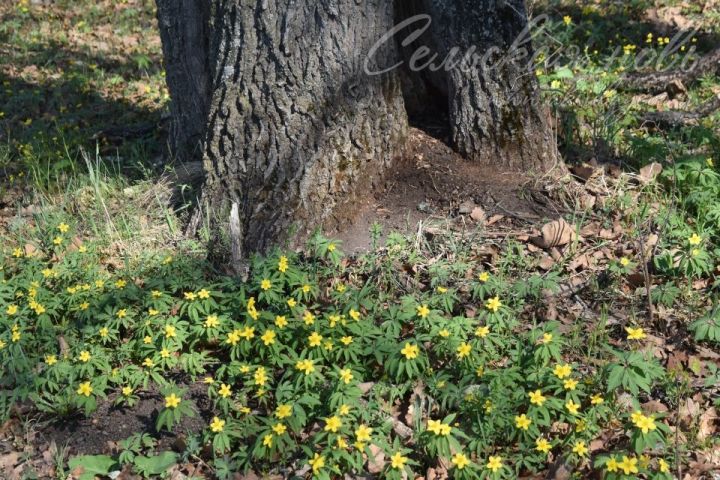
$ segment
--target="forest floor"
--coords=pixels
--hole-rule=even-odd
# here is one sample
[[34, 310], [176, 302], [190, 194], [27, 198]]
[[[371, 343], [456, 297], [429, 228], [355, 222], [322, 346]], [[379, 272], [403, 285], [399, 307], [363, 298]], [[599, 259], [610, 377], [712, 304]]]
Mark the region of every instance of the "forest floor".
[[720, 479], [720, 307], [720, 115], [716, 109], [692, 116], [720, 95], [717, 70], [630, 89], [629, 64], [641, 50], [663, 51], [679, 31], [698, 28], [675, 58], [695, 48], [698, 56], [711, 55], [719, 44], [720, 8], [716, 1], [530, 2], [533, 14], [552, 18], [535, 46], [581, 45], [585, 62], [573, 68], [552, 67], [544, 57], [536, 72], [557, 126], [559, 143], [570, 173], [556, 182], [503, 173], [465, 161], [420, 128], [411, 130], [407, 154], [358, 208], [357, 220], [342, 231], [313, 238], [303, 252], [276, 251], [256, 261], [246, 282], [227, 276], [205, 262], [207, 230], [187, 239], [182, 228], [197, 187], [198, 167], [163, 164], [168, 102], [152, 0], [4, 2], [0, 5], [0, 136], [0, 418], [0, 479], [173, 478], [423, 478], [641, 478]]

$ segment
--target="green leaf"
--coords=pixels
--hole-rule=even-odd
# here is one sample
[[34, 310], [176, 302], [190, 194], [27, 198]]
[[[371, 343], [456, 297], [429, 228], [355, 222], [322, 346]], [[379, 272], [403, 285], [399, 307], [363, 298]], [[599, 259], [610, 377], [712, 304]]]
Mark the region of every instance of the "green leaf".
[[158, 475], [165, 472], [169, 468], [177, 462], [178, 457], [176, 453], [167, 451], [152, 457], [140, 456], [136, 457], [133, 462], [140, 472], [145, 475]]
[[79, 480], [93, 480], [96, 475], [107, 475], [112, 471], [112, 467], [116, 465], [116, 461], [108, 455], [86, 455], [72, 458], [69, 460], [68, 464], [71, 470], [74, 470], [79, 467], [83, 469], [83, 473], [79, 476]]
[[564, 67], [560, 69], [555, 73], [555, 77], [559, 79], [570, 79], [574, 78], [574, 73], [569, 69], [570, 68]]

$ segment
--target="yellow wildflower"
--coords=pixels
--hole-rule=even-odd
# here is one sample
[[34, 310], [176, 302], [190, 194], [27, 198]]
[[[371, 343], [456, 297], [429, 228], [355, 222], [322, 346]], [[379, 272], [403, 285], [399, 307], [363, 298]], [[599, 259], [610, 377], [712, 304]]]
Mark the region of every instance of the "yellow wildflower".
[[292, 406], [288, 404], [281, 404], [276, 408], [275, 415], [278, 419], [283, 419], [289, 417], [292, 413]]
[[457, 452], [459, 453], [454, 454], [451, 460], [452, 462], [458, 470], [464, 469], [468, 464], [469, 466], [470, 462], [468, 458], [465, 454]]
[[214, 417], [210, 425], [210, 428], [213, 433], [219, 433], [223, 431], [226, 422], [218, 417], [216, 417], [218, 416]]
[[540, 437], [536, 439], [536, 445], [535, 449], [543, 453], [548, 453], [552, 448], [552, 446], [549, 441], [541, 437]]
[[531, 392], [528, 394], [530, 398], [530, 403], [535, 405], [542, 406], [546, 400], [546, 396], [543, 396], [542, 391], [538, 389], [537, 391]]
[[556, 377], [561, 380], [571, 375], [572, 369], [571, 365], [567, 364], [561, 365], [562, 364], [557, 364], [554, 368], [553, 372]]
[[472, 349], [472, 346], [466, 342], [463, 342], [457, 349], [457, 357], [460, 359], [467, 357], [470, 353]]
[[340, 378], [345, 384], [349, 384], [353, 379], [354, 378], [352, 373], [350, 369], [346, 368], [347, 369], [341, 369], [340, 372]]
[[219, 390], [218, 391], [218, 395], [222, 397], [223, 398], [227, 398], [231, 396], [232, 394], [232, 390], [230, 386], [226, 384], [222, 383]]
[[495, 296], [487, 301], [485, 305], [487, 309], [495, 313], [502, 307], [502, 304], [498, 296]]
[[261, 336], [261, 340], [262, 340], [265, 346], [267, 346], [271, 345], [275, 343], [276, 333], [272, 330], [266, 330], [264, 334]]
[[523, 430], [528, 430], [530, 425], [532, 424], [532, 420], [524, 414], [515, 417], [516, 428]]
[[331, 416], [333, 417], [326, 418], [326, 424], [324, 428], [324, 431], [328, 431], [334, 433], [336, 433], [341, 426], [342, 426], [342, 422], [340, 418], [336, 416]]
[[574, 445], [572, 451], [580, 456], [583, 456], [587, 454], [588, 450], [584, 441], [577, 441]]
[[179, 406], [180, 402], [181, 402], [181, 398], [176, 395], [175, 393], [171, 393], [171, 394], [165, 397], [165, 407], [168, 408], [173, 409]]
[[478, 326], [475, 331], [475, 335], [480, 338], [484, 338], [488, 335], [490, 331], [490, 327], [488, 326]]
[[625, 331], [627, 332], [627, 339], [630, 340], [639, 340], [643, 339], [647, 336], [644, 332], [643, 328], [637, 327], [639, 328], [625, 327]]
[[321, 345], [323, 337], [316, 332], [313, 332], [308, 338], [310, 348], [311, 347], [316, 347]]
[[373, 429], [361, 423], [355, 431], [355, 437], [358, 442], [367, 442], [371, 440], [371, 436]]
[[693, 235], [688, 239], [688, 243], [692, 246], [696, 246], [701, 244], [703, 240], [703, 238], [699, 235], [697, 233], [693, 233]]
[[313, 472], [313, 474], [317, 474], [325, 465], [325, 460], [323, 456], [318, 453], [315, 453], [313, 459], [309, 460], [308, 463], [311, 467]]
[[490, 470], [494, 473], [495, 473], [503, 467], [502, 458], [499, 456], [490, 456], [487, 463], [486, 468]]
[[401, 454], [401, 452], [397, 452], [391, 456], [391, 468], [400, 470], [403, 469], [405, 465], [409, 459]]
[[639, 471], [637, 467], [637, 462], [638, 462], [636, 458], [630, 458], [624, 455], [622, 461], [618, 465], [619, 468], [622, 469], [625, 475], [637, 474]]
[[418, 346], [410, 343], [407, 343], [400, 352], [409, 360], [416, 359], [419, 354], [419, 350]]
[[579, 413], [579, 407], [582, 406], [578, 403], [576, 403], [572, 400], [568, 400], [565, 405], [566, 409], [572, 414], [575, 415]]
[[93, 389], [89, 381], [87, 381], [80, 384], [78, 389], [77, 392], [78, 395], [83, 395], [87, 397], [88, 397], [92, 394], [93, 390]]

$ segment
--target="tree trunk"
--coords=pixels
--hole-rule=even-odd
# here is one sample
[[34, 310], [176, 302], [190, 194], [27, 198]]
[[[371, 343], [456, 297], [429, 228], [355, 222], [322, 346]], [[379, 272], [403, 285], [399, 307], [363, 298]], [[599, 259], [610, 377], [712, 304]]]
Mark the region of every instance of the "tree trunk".
[[220, 244], [230, 248], [234, 262], [294, 237], [304, 239], [312, 228], [332, 226], [352, 217], [352, 206], [357, 194], [372, 189], [394, 158], [401, 154], [408, 122], [404, 105], [423, 91], [440, 98], [449, 114], [454, 148], [471, 159], [500, 162], [504, 168], [544, 170], [555, 160], [554, 144], [538, 101], [535, 79], [526, 68], [510, 64], [496, 70], [453, 69], [432, 74], [405, 69], [404, 74], [417, 89], [401, 88], [401, 68], [379, 75], [368, 75], [367, 70], [382, 70], [408, 59], [408, 49], [401, 52], [394, 37], [381, 41], [397, 22], [415, 13], [426, 13], [434, 19], [430, 29], [415, 43], [433, 47], [443, 57], [456, 46], [465, 53], [475, 44], [480, 53], [494, 44], [504, 50], [526, 23], [523, 1], [423, 0], [226, 0], [157, 0], [168, 82], [173, 104], [173, 145], [178, 157], [203, 159], [206, 174], [200, 218], [221, 219], [211, 227]]
[[157, 0], [159, 28], [163, 47], [166, 80], [172, 100], [171, 105], [170, 147], [172, 155], [181, 161], [188, 161], [202, 156], [202, 150], [210, 99], [211, 76], [209, 53], [210, 29], [210, 2], [193, 0]]
[[[453, 148], [466, 158], [496, 165], [506, 170], [544, 172], [556, 165], [558, 158], [555, 138], [549, 123], [548, 113], [542, 105], [531, 59], [533, 52], [526, 32], [528, 21], [523, 0], [409, 0], [402, 3], [397, 14], [404, 19], [423, 14], [433, 20], [419, 38], [402, 50], [406, 61], [405, 75], [412, 79], [404, 84], [405, 100], [417, 98], [418, 86], [423, 84], [419, 92], [433, 96], [444, 95]], [[435, 105], [433, 98], [422, 98], [414, 104]], [[427, 48], [427, 56], [418, 56], [421, 48]], [[420, 19], [415, 26], [422, 28], [427, 24]]]

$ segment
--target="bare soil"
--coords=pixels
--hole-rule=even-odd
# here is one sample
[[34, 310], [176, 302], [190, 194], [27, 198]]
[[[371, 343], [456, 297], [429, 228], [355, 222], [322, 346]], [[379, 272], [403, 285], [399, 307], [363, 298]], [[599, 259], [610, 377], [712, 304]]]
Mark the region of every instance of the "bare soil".
[[186, 435], [202, 431], [211, 419], [212, 405], [207, 396], [207, 385], [198, 382], [184, 385], [188, 389], [183, 400], [191, 402], [196, 413], [195, 417], [186, 417], [174, 428], [173, 432], [155, 432], [155, 421], [159, 412], [164, 407], [164, 400], [161, 394], [155, 390], [140, 393], [138, 403], [132, 408], [113, 405], [115, 394], [103, 401], [99, 399], [98, 410], [88, 418], [81, 415], [66, 418], [48, 419], [46, 425], [38, 431], [35, 441], [37, 446], [42, 450], [53, 442], [59, 447], [67, 447], [69, 455], [86, 455], [115, 453], [118, 449], [117, 443], [135, 434], [142, 433], [150, 434], [159, 440], [158, 448], [162, 450], [181, 448], [182, 438]]
[[451, 219], [477, 223], [468, 216], [473, 207], [480, 207], [488, 218], [498, 214], [530, 222], [538, 222], [554, 213], [539, 202], [533, 192], [533, 178], [523, 173], [508, 173], [487, 165], [466, 161], [443, 142], [414, 127], [410, 133], [406, 155], [397, 161], [387, 174], [384, 183], [380, 185], [355, 207], [357, 211], [354, 220], [327, 234], [342, 241], [344, 252], [356, 253], [368, 250], [371, 245], [370, 227], [376, 222], [380, 224], [384, 233], [395, 231], [406, 233], [414, 232], [420, 222]]

